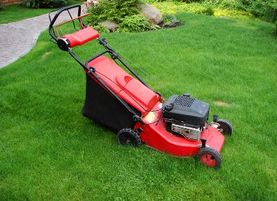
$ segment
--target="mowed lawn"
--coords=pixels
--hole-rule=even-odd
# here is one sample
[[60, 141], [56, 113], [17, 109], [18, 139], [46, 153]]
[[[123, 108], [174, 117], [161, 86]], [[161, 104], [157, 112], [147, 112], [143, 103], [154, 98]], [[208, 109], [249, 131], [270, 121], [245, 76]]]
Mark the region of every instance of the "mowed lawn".
[[[223, 200], [233, 201], [237, 200], [274, 201], [277, 196], [276, 147], [277, 105], [277, 41], [272, 34], [274, 26], [262, 21], [232, 19], [199, 15], [177, 14], [184, 24], [178, 28], [140, 33], [116, 33], [104, 35], [111, 44], [141, 75], [154, 89], [160, 92], [167, 98], [171, 95], [187, 92], [200, 99], [210, 103], [211, 109], [210, 114], [216, 114], [231, 121], [234, 127], [233, 137], [227, 137], [222, 151], [223, 161], [221, 168], [216, 170], [201, 165], [192, 158], [175, 158], [155, 151], [145, 146], [136, 149], [118, 145], [115, 134], [109, 130], [93, 123], [81, 115], [85, 91], [85, 77], [81, 68], [65, 53], [61, 51], [51, 42], [46, 31], [42, 34], [36, 46], [28, 55], [0, 71], [0, 200], [175, 200]], [[95, 43], [76, 50], [85, 58], [94, 55], [99, 49]]]

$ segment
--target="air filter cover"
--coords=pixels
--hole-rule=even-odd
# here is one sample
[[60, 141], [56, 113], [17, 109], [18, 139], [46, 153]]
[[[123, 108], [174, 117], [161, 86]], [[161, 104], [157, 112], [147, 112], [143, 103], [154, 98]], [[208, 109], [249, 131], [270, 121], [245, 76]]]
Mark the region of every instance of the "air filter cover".
[[204, 126], [206, 121], [208, 120], [209, 110], [209, 106], [207, 103], [203, 102], [191, 97], [190, 95], [183, 95], [179, 96], [177, 95], [173, 95], [163, 105], [163, 116], [164, 118], [174, 122], [182, 122], [185, 124], [196, 127], [200, 127]]

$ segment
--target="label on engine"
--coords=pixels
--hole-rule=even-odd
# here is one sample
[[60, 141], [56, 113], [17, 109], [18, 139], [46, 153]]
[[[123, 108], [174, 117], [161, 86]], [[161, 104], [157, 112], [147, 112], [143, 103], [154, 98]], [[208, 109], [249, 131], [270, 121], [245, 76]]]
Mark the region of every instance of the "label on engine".
[[199, 140], [200, 138], [201, 129], [199, 128], [194, 128], [183, 125], [173, 124], [171, 126], [171, 130], [174, 132], [179, 134], [185, 137], [186, 138], [194, 140]]

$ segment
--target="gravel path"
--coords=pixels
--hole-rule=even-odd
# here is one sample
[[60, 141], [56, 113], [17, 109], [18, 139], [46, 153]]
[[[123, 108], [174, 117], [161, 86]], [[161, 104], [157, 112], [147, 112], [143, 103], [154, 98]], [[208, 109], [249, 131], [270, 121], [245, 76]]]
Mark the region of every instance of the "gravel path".
[[[23, 20], [16, 22], [5, 24], [0, 24], [0, 69], [11, 63], [15, 61], [21, 57], [27, 54], [34, 46], [41, 32], [48, 28], [49, 24], [48, 14], [43, 15]], [[70, 18], [66, 14], [61, 16], [60, 21]], [[74, 12], [72, 12], [73, 16], [76, 16]]]

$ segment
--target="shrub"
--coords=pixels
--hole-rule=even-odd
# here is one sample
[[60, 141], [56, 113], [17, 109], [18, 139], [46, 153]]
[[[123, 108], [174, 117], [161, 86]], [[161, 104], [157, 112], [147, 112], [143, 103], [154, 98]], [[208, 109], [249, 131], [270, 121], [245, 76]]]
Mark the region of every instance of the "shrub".
[[66, 0], [26, 0], [22, 3], [27, 7], [32, 8], [55, 8], [64, 6], [68, 4], [68, 1]]
[[201, 10], [200, 14], [204, 14], [212, 16], [213, 14], [214, 16], [214, 12], [212, 8], [211, 7], [207, 7], [206, 9]]
[[93, 28], [97, 30], [98, 32], [103, 33], [109, 33], [110, 31], [106, 28], [100, 24], [96, 25], [95, 24]]
[[98, 23], [102, 21], [109, 20], [113, 21], [117, 23], [121, 23], [126, 16], [130, 16], [135, 15], [139, 13], [137, 6], [140, 2], [139, 0], [101, 0], [98, 5], [94, 7], [94, 6], [90, 7], [89, 11], [90, 15], [89, 19], [92, 25], [97, 25]]
[[145, 1], [150, 3], [157, 2], [163, 2], [167, 1], [180, 2], [190, 3], [197, 2], [202, 2], [205, 0], [145, 0]]
[[143, 16], [139, 14], [138, 4], [142, 2], [139, 0], [100, 0], [97, 6], [91, 6], [89, 9], [90, 16], [88, 18], [89, 23], [96, 29], [99, 31], [106, 32], [107, 30], [102, 26], [99, 23], [107, 20], [115, 22], [119, 25], [118, 31], [127, 32], [138, 32], [152, 30], [158, 28], [153, 25]]
[[256, 17], [261, 18], [268, 21], [273, 22], [276, 20], [277, 14], [277, 1], [275, 0], [205, 0], [206, 3], [215, 4], [228, 9], [236, 9], [248, 12], [255, 16]]
[[277, 12], [277, 4], [276, 0], [257, 0], [253, 1], [247, 0], [240, 0], [243, 5], [245, 6], [245, 10], [249, 11], [250, 12], [255, 16], [261, 18], [262, 18], [268, 21], [273, 22], [276, 20]]
[[167, 14], [163, 16], [163, 27], [167, 27], [171, 28], [169, 27], [174, 27], [180, 25], [181, 23], [176, 17], [176, 16], [168, 14]]
[[189, 6], [185, 9], [188, 13], [189, 12], [197, 14], [203, 14], [212, 16], [214, 13], [213, 9], [208, 5], [200, 6], [196, 4], [194, 4]]
[[[212, 6], [216, 5], [224, 8], [231, 9], [235, 9], [245, 11], [249, 13], [250, 13], [256, 17], [261, 18], [268, 21], [273, 22], [276, 20], [277, 16], [277, 1], [275, 0], [172, 0], [170, 1], [181, 2], [192, 3], [194, 2], [199, 3], [203, 3], [209, 6], [209, 5]], [[211, 15], [212, 13], [210, 8], [205, 14]], [[158, 1], [167, 1], [165, 0], [147, 0], [151, 2]]]
[[255, 16], [271, 22], [273, 22], [276, 20], [277, 10], [277, 2], [274, 2], [274, 0], [257, 0], [253, 1], [247, 0], [240, 0], [242, 4], [243, 9], [249, 12]]
[[126, 32], [139, 32], [151, 30], [156, 29], [158, 28], [156, 27], [149, 22], [144, 16], [137, 14], [139, 15], [134, 15], [127, 17], [125, 17], [120, 25], [119, 30], [119, 31]]

